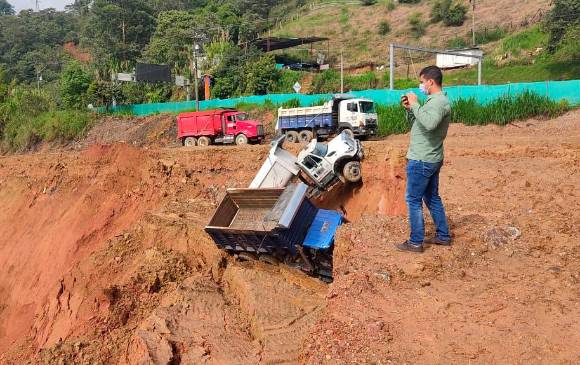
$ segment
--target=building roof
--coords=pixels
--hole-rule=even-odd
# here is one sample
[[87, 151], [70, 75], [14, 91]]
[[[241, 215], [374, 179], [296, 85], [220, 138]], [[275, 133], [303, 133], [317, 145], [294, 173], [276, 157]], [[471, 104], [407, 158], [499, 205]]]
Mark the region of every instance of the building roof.
[[253, 43], [260, 49], [265, 52], [277, 50], [290, 48], [302, 45], [314, 43], [327, 40], [330, 38], [316, 37], [294, 38], [270, 37], [260, 38], [256, 39]]

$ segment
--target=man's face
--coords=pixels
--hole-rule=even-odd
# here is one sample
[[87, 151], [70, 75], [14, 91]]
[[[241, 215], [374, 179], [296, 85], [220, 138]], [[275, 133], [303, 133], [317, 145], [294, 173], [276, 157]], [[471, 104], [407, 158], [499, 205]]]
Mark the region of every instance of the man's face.
[[423, 84], [425, 88], [425, 91], [426, 89], [428, 94], [433, 85], [434, 81], [430, 79], [424, 79], [426, 78], [422, 75], [421, 75], [419, 80], [421, 84]]

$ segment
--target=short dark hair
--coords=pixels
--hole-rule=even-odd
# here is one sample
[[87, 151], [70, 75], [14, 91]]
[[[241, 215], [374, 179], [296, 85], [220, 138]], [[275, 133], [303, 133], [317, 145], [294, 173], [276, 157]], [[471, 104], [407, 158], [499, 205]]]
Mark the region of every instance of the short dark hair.
[[434, 81], [437, 85], [441, 86], [443, 81], [443, 75], [441, 69], [436, 66], [432, 65], [426, 67], [421, 70], [419, 75], [424, 77], [426, 79], [430, 79]]

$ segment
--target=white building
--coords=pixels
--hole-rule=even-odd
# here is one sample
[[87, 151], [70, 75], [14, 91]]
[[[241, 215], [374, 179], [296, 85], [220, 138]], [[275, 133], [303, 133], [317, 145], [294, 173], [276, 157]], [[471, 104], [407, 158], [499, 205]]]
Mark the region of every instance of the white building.
[[[445, 54], [438, 53], [436, 57], [436, 63], [439, 68], [444, 69], [457, 68], [461, 67], [477, 65], [479, 59], [473, 57], [461, 56]], [[479, 56], [483, 56], [483, 51], [478, 48], [465, 48], [463, 49], [450, 49], [446, 51], [459, 53], [469, 55]]]

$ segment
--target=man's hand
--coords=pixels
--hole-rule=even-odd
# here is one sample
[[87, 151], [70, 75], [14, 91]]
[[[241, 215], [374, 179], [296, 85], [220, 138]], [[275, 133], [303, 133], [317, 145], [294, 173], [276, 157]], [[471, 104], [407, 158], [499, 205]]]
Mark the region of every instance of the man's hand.
[[418, 97], [415, 93], [411, 92], [410, 92], [405, 95], [407, 98], [409, 106], [410, 106], [414, 104], [418, 103]]

